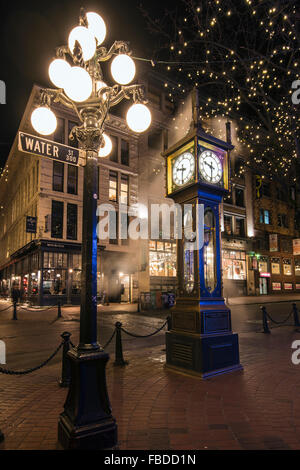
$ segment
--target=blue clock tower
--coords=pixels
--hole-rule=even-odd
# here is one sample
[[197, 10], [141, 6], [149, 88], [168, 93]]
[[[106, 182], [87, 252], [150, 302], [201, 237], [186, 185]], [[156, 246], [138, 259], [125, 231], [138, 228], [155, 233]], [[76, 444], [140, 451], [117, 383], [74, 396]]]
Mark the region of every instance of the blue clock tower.
[[[166, 333], [166, 366], [171, 369], [207, 378], [216, 375], [242, 369], [239, 360], [239, 352], [238, 335], [232, 332], [230, 309], [226, 306], [222, 290], [221, 236], [220, 231], [220, 206], [223, 196], [229, 191], [229, 164], [230, 152], [234, 148], [231, 143], [220, 140], [206, 133], [198, 123], [198, 95], [196, 91], [193, 97], [194, 128], [182, 139], [163, 153], [166, 159], [167, 195], [182, 207], [182, 237], [177, 244], [177, 289], [176, 303], [171, 312], [172, 318], [172, 330]], [[203, 246], [199, 245], [199, 249], [191, 249], [191, 241], [189, 234], [197, 232], [204, 222]], [[199, 205], [203, 208], [202, 214], [204, 220], [200, 221], [197, 215]]]

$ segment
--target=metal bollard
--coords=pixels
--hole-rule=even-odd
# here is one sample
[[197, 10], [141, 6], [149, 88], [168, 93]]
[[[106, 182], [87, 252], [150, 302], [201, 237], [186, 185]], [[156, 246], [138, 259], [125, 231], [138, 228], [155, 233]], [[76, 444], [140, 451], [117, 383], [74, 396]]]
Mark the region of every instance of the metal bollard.
[[58, 320], [60, 318], [62, 318], [61, 309], [61, 303], [59, 300], [57, 305], [58, 309], [58, 313], [57, 316]]
[[60, 337], [62, 337], [64, 342], [63, 346], [62, 359], [62, 375], [61, 379], [59, 383], [61, 387], [69, 387], [71, 378], [70, 363], [70, 361], [67, 354], [70, 348], [70, 341], [71, 333], [67, 332], [63, 332]]
[[0, 443], [4, 441], [4, 435], [1, 431], [1, 428], [0, 430]]
[[266, 308], [265, 306], [261, 306], [262, 313], [263, 329], [263, 333], [268, 334], [272, 333], [271, 332], [268, 325], [267, 314]]
[[17, 320], [17, 302], [14, 302], [13, 305], [13, 318], [11, 319], [16, 320]]
[[293, 303], [292, 305], [293, 309], [294, 321], [294, 326], [299, 327], [300, 327], [298, 312], [297, 306], [296, 303]]
[[167, 316], [167, 326], [169, 332], [172, 328], [172, 318], [171, 316]]
[[123, 356], [122, 343], [121, 331], [122, 323], [120, 322], [116, 322], [115, 326], [116, 330], [115, 353], [115, 359], [114, 366], [124, 366], [128, 364], [128, 361], [125, 361]]

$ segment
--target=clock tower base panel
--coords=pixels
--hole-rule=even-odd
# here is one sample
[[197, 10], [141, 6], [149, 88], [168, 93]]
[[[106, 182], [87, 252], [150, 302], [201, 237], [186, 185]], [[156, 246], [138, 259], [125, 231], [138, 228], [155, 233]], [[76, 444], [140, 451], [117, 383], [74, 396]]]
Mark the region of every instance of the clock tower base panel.
[[198, 376], [204, 379], [223, 374], [244, 369], [239, 361], [239, 350], [238, 335], [234, 333], [230, 333], [214, 335], [198, 335], [171, 331], [166, 333], [166, 367], [172, 370]]

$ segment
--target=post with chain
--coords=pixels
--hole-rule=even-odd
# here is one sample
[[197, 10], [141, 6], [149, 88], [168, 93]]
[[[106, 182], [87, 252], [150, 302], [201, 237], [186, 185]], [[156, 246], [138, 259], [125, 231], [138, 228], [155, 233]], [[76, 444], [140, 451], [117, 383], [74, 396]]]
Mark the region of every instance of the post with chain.
[[58, 319], [62, 318], [61, 309], [61, 301], [59, 300], [57, 305], [58, 309], [57, 318]]
[[169, 332], [172, 328], [172, 318], [169, 314], [169, 316], [167, 316], [167, 328]]
[[116, 330], [115, 353], [115, 359], [114, 366], [124, 366], [128, 364], [128, 361], [125, 361], [123, 356], [122, 343], [121, 331], [122, 323], [120, 322], [116, 322], [115, 326]]
[[18, 319], [17, 316], [17, 302], [14, 301], [13, 304], [13, 320], [17, 320]]
[[68, 357], [68, 352], [70, 348], [70, 340], [71, 334], [68, 332], [62, 332], [61, 336], [63, 340], [62, 364], [62, 376], [60, 382], [59, 381], [60, 386], [65, 388], [69, 387], [71, 378], [70, 361]]
[[272, 333], [271, 332], [268, 325], [267, 315], [267, 311], [265, 306], [261, 306], [262, 313], [263, 329], [263, 333], [268, 334]]
[[1, 428], [0, 430], [0, 443], [4, 441], [4, 435], [1, 431]]
[[297, 306], [296, 303], [294, 303], [292, 304], [294, 319], [294, 326], [299, 327], [300, 327], [298, 312]]

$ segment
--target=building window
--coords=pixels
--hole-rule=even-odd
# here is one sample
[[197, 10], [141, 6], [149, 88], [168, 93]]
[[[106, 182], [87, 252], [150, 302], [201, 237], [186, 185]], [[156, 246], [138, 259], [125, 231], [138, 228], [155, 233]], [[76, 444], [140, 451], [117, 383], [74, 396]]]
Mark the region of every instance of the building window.
[[232, 235], [232, 216], [230, 216], [224, 215], [224, 230], [227, 235]]
[[53, 161], [53, 191], [58, 191], [63, 192], [64, 190], [64, 163], [56, 161]]
[[[73, 141], [70, 138], [70, 134], [73, 128], [78, 125], [76, 122], [72, 121], [68, 121], [68, 145], [73, 147], [78, 148], [78, 142], [76, 138], [76, 136]], [[74, 137], [74, 134], [73, 135]]]
[[111, 152], [109, 156], [109, 160], [114, 162], [118, 162], [118, 141], [117, 137], [113, 136], [110, 136], [110, 137], [112, 144], [112, 148]]
[[78, 167], [73, 165], [68, 165], [67, 185], [67, 192], [70, 194], [78, 195]]
[[120, 200], [121, 204], [128, 205], [128, 201], [129, 185], [129, 177], [126, 175], [121, 175], [121, 185]]
[[245, 235], [245, 222], [244, 218], [239, 218], [237, 216], [235, 220], [236, 224], [235, 231], [235, 235], [242, 237], [246, 236]]
[[260, 223], [267, 225], [270, 225], [271, 223], [271, 212], [269, 210], [261, 209], [260, 210]]
[[223, 250], [223, 264], [222, 262], [223, 270], [223, 275], [224, 279], [233, 280], [246, 280], [246, 269], [245, 252], [233, 251]]
[[288, 228], [288, 218], [286, 214], [278, 214], [277, 219], [278, 217], [278, 226], [281, 227]]
[[54, 238], [63, 238], [63, 221], [64, 203], [59, 201], [52, 201], [52, 207], [51, 228], [51, 237]]
[[109, 173], [109, 200], [113, 202], [117, 202], [118, 190], [118, 176], [117, 172], [111, 171]]
[[129, 166], [129, 142], [122, 139], [121, 140], [121, 164]]
[[261, 187], [260, 192], [262, 196], [270, 197], [271, 195], [271, 188], [270, 183], [263, 182]]
[[236, 188], [235, 193], [235, 199], [236, 197], [235, 205], [241, 207], [245, 207], [244, 194], [244, 189], [238, 188]]
[[65, 142], [65, 120], [62, 118], [57, 118], [57, 125], [56, 129], [54, 133], [53, 140], [56, 142], [64, 144]]
[[276, 198], [281, 201], [287, 201], [288, 199], [286, 191], [282, 188], [278, 186], [277, 185], [276, 192]]
[[67, 204], [67, 239], [74, 240], [78, 239], [77, 238], [77, 205], [75, 204]]
[[283, 239], [283, 237], [280, 241], [281, 245], [281, 251], [287, 253], [292, 253], [292, 240], [290, 239]]

